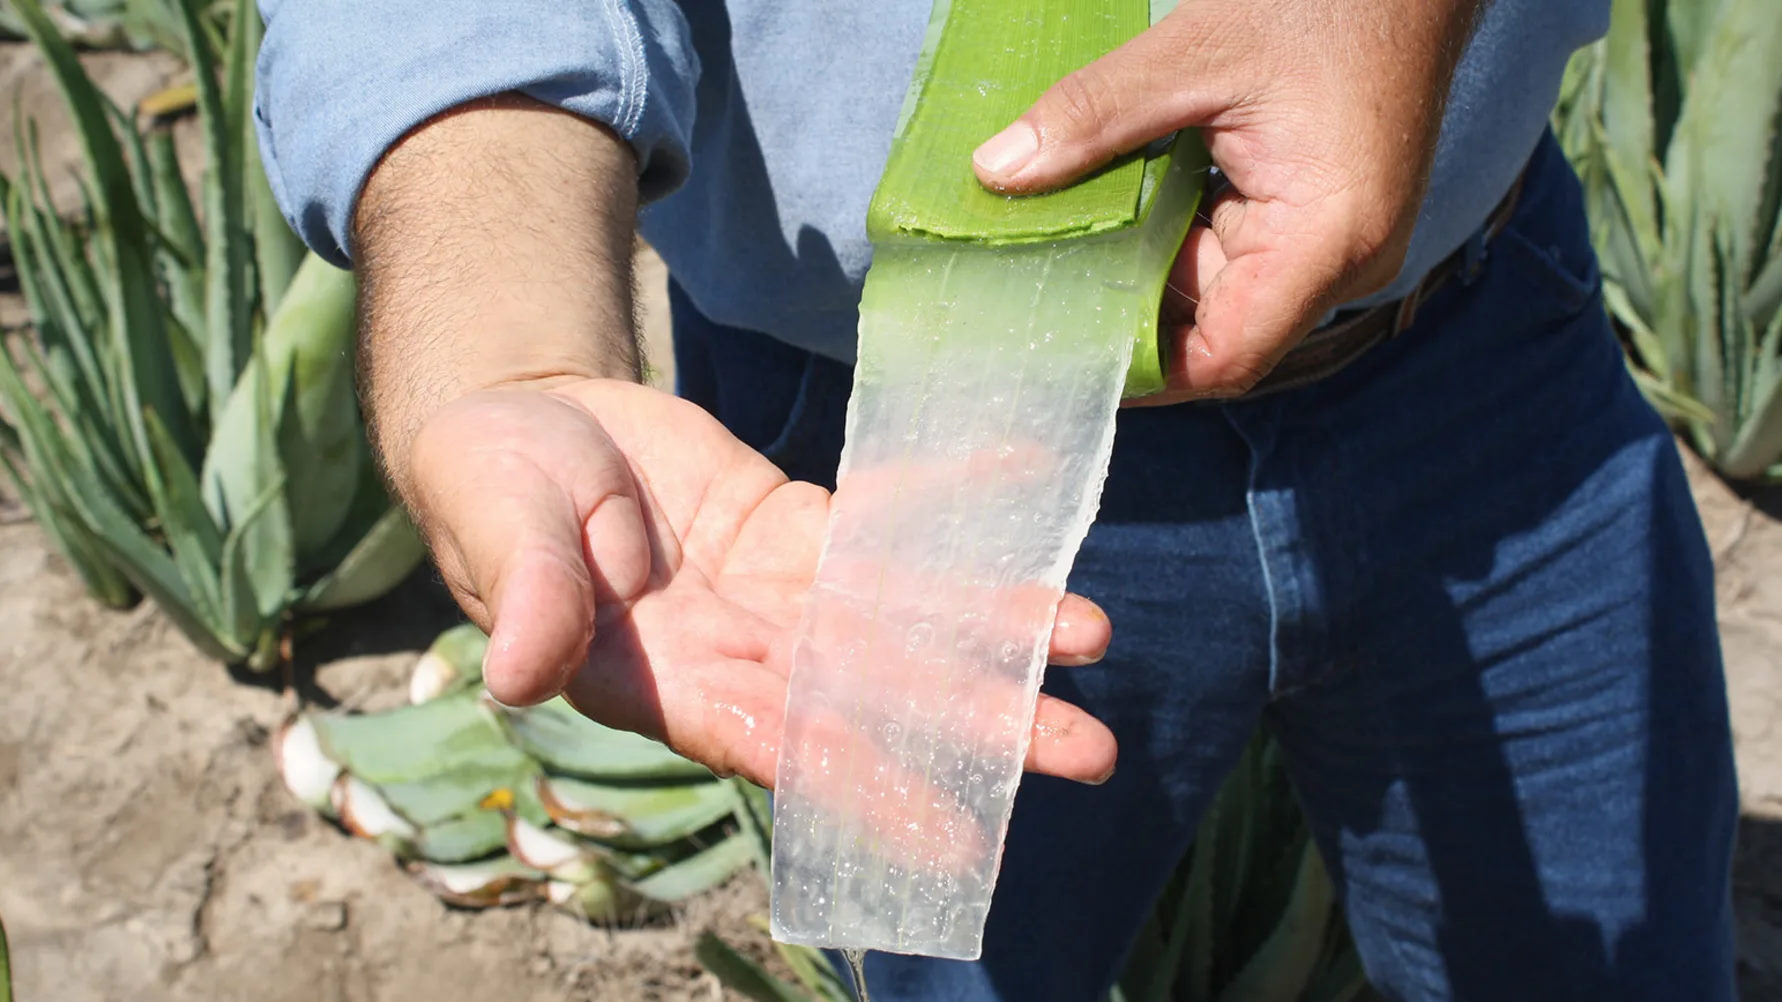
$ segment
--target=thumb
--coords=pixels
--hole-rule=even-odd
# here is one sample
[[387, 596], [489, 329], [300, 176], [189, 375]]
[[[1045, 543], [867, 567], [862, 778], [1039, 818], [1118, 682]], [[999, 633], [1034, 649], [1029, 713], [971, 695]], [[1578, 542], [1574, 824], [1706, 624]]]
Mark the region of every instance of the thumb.
[[972, 160], [979, 181], [993, 191], [1017, 194], [1042, 192], [1065, 186], [1120, 156], [1204, 119], [1214, 111], [1208, 96], [1191, 85], [1195, 75], [1184, 63], [1185, 43], [1178, 20], [1168, 17], [1104, 57], [1062, 78], [1045, 92], [1020, 118], [977, 148]]
[[555, 696], [584, 661], [594, 634], [595, 602], [628, 598], [643, 587], [653, 563], [637, 487], [627, 461], [591, 416], [556, 398], [526, 393], [449, 405], [416, 438], [411, 466], [418, 520], [425, 526], [443, 575], [467, 613], [490, 635], [483, 682], [495, 699], [510, 705], [529, 705]]

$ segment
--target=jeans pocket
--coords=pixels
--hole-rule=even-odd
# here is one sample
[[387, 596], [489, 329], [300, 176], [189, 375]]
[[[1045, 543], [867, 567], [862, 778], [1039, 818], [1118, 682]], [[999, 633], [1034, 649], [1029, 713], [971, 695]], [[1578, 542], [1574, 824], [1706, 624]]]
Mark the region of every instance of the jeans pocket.
[[1492, 252], [1502, 255], [1507, 265], [1513, 269], [1534, 300], [1523, 304], [1530, 312], [1549, 320], [1562, 320], [1580, 314], [1597, 299], [1601, 290], [1601, 271], [1595, 254], [1586, 239], [1550, 242], [1533, 240], [1513, 225], [1500, 233], [1492, 245]]

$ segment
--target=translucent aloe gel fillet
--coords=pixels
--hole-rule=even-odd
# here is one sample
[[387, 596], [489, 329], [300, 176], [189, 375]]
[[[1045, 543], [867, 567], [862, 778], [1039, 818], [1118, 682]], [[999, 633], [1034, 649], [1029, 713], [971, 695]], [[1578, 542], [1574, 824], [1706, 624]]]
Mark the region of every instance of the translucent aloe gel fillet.
[[1093, 517], [1109, 459], [1117, 401], [1163, 385], [1156, 322], [1163, 282], [1199, 199], [1205, 158], [1190, 137], [1111, 165], [1078, 185], [1048, 196], [1010, 199], [983, 191], [970, 170], [972, 148], [1019, 115], [1056, 79], [1106, 53], [1150, 25], [1149, 0], [940, 0], [887, 166], [867, 217], [876, 252], [861, 302], [859, 355], [836, 496], [823, 557], [794, 651], [774, 818], [772, 934], [786, 943], [977, 958], [1012, 803], [1028, 744], [1054, 613], [1071, 563]]

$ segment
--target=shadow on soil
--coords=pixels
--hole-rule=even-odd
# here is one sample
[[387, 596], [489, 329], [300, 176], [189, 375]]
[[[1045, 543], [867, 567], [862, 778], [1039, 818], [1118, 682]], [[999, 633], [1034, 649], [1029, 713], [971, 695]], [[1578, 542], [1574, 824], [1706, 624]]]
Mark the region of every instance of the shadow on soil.
[[292, 639], [292, 661], [281, 671], [257, 673], [240, 666], [230, 668], [230, 675], [237, 683], [275, 690], [292, 689], [304, 704], [325, 709], [337, 708], [339, 700], [316, 682], [319, 667], [338, 660], [426, 649], [439, 633], [465, 620], [431, 562], [426, 562], [386, 596], [366, 605], [347, 609], [313, 621], [298, 624]]
[[1775, 950], [1782, 926], [1782, 820], [1746, 816], [1741, 819], [1733, 875], [1734, 904], [1740, 933], [1738, 979], [1743, 1002], [1782, 1002], [1782, 959]]

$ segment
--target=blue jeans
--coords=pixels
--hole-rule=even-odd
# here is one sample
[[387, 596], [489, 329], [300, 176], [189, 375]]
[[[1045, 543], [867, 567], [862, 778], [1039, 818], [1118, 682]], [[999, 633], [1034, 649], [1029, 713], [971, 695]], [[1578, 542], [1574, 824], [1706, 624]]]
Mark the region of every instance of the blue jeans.
[[[1734, 998], [1729, 871], [1737, 802], [1708, 552], [1671, 437], [1629, 379], [1603, 311], [1576, 180], [1549, 138], [1534, 155], [1515, 220], [1480, 255], [1475, 269], [1428, 299], [1412, 328], [1327, 380], [1271, 398], [1122, 411], [1100, 516], [1076, 562], [1070, 585], [1108, 610], [1115, 641], [1099, 666], [1050, 672], [1045, 688], [1104, 719], [1122, 744], [1116, 776], [1099, 788], [1030, 775], [1019, 792], [982, 960], [970, 963], [875, 954], [868, 979], [881, 1002], [1091, 1002], [1109, 987], [1162, 884], [1189, 845], [1198, 819], [1260, 719], [1278, 737], [1372, 981], [1389, 999], [1723, 1001]], [[850, 370], [754, 333], [716, 326], [676, 293], [674, 330], [683, 390], [797, 477], [829, 482], [839, 451]]]

